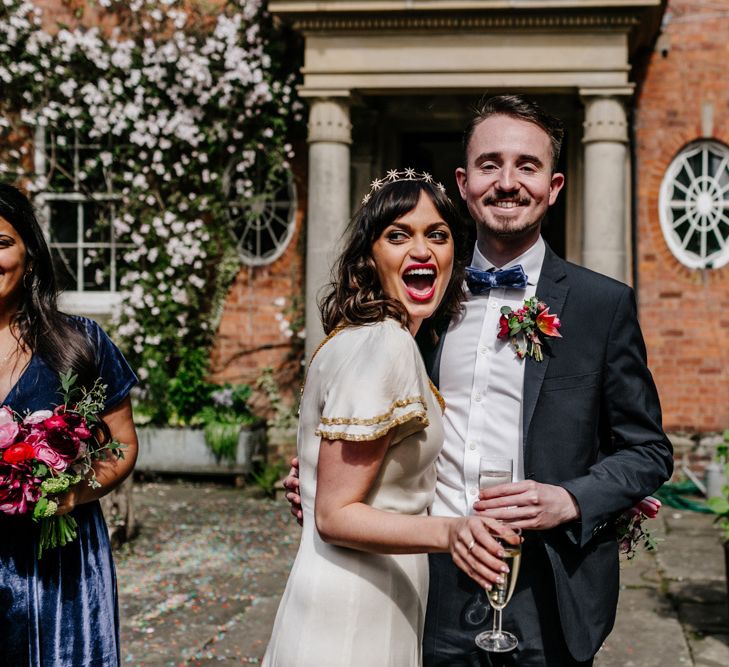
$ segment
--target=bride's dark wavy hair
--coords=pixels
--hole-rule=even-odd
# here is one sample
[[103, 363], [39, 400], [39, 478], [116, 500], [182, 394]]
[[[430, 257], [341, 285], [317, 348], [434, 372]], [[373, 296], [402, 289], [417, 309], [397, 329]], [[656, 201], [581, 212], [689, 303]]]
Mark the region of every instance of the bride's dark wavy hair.
[[368, 202], [360, 207], [351, 220], [345, 233], [344, 247], [332, 271], [332, 281], [319, 306], [324, 330], [328, 334], [339, 325], [360, 325], [381, 321], [389, 317], [397, 320], [405, 327], [408, 323], [408, 314], [403, 304], [398, 300], [387, 297], [380, 282], [372, 252], [373, 246], [386, 227], [415, 208], [423, 191], [427, 195], [450, 230], [454, 243], [454, 263], [452, 275], [441, 302], [430, 320], [432, 328], [442, 326], [460, 312], [464, 298], [463, 287], [467, 232], [464, 223], [450, 199], [436, 186], [424, 181], [402, 180], [386, 184], [373, 193]]
[[97, 372], [94, 352], [86, 337], [68, 316], [59, 311], [57, 305], [57, 285], [50, 252], [30, 202], [18, 189], [10, 185], [0, 183], [0, 216], [14, 228], [23, 241], [26, 251], [25, 275], [20, 286], [18, 308], [11, 321], [13, 332], [22, 344], [38, 355], [55, 371], [59, 373], [71, 370], [78, 375], [78, 385], [90, 388], [96, 379]]

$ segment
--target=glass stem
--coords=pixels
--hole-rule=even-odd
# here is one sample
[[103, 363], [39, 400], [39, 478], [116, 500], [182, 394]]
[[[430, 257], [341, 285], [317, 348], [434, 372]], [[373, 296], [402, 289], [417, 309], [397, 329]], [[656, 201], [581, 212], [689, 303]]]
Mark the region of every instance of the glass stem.
[[501, 636], [502, 632], [502, 624], [501, 611], [497, 609], [494, 609], [493, 630], [494, 635]]

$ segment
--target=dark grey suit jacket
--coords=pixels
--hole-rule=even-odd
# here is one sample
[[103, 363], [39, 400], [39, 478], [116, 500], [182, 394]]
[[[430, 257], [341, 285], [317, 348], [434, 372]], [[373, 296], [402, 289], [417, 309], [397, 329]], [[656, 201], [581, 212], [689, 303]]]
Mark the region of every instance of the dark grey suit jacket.
[[[568, 648], [576, 660], [590, 660], [613, 627], [619, 590], [618, 552], [612, 521], [623, 511], [651, 493], [670, 477], [673, 468], [672, 447], [662, 429], [658, 394], [646, 363], [646, 350], [638, 322], [634, 291], [624, 284], [563, 260], [547, 249], [536, 294], [560, 317], [562, 338], [547, 338], [544, 345], [545, 357], [541, 363], [527, 357], [524, 382], [523, 419], [525, 476], [529, 479], [562, 486], [574, 496], [581, 510], [581, 520], [536, 534], [543, 540], [554, 576], [559, 614]], [[424, 352], [437, 385], [442, 337], [437, 347]]]

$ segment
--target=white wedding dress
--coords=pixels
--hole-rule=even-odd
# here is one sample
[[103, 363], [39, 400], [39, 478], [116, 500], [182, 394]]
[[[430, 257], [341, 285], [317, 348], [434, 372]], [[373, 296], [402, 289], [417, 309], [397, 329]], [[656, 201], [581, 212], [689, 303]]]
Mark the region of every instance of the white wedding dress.
[[421, 664], [421, 642], [428, 587], [427, 555], [377, 555], [326, 544], [321, 540], [315, 527], [314, 506], [318, 452], [321, 438], [360, 441], [362, 447], [393, 429], [397, 429], [366, 503], [381, 510], [414, 515], [424, 515], [433, 498], [435, 485], [435, 461], [443, 442], [441, 399], [430, 383], [413, 337], [392, 319], [377, 324], [345, 328], [326, 340], [310, 364], [301, 404], [298, 438], [301, 490], [304, 521], [300, 546], [278, 611], [263, 665], [272, 667], [416, 667]]

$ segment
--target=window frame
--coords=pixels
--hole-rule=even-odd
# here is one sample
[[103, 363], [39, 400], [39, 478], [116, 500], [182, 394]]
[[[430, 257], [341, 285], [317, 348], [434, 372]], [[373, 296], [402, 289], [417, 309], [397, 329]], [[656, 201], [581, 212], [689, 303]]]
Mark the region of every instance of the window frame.
[[[79, 144], [74, 131], [74, 139], [70, 150], [74, 150], [73, 161], [73, 191], [44, 190], [37, 195], [36, 200], [42, 229], [51, 252], [56, 248], [75, 248], [76, 272], [76, 289], [64, 289], [59, 295], [59, 307], [72, 314], [83, 315], [108, 316], [121, 304], [121, 295], [118, 282], [118, 267], [120, 255], [125, 247], [133, 247], [129, 244], [118, 243], [112, 221], [114, 202], [121, 201], [121, 196], [110, 191], [87, 193], [82, 192], [79, 186], [80, 180], [78, 176], [80, 168], [78, 150], [93, 148], [101, 150], [102, 146]], [[84, 289], [84, 251], [90, 249], [109, 250], [111, 259], [109, 282], [111, 289], [103, 290], [92, 290]], [[84, 205], [95, 202], [111, 204], [110, 238], [108, 242], [86, 242], [84, 238]], [[52, 237], [52, 224], [51, 205], [54, 201], [76, 203], [76, 242], [55, 242]], [[43, 179], [47, 179], [46, 127], [37, 126], [35, 134], [35, 173]], [[110, 190], [110, 179], [106, 180]]]
[[[668, 247], [679, 262], [690, 269], [717, 269], [729, 263], [729, 236], [723, 238], [719, 228], [722, 224], [729, 227], [729, 146], [715, 139], [698, 139], [683, 146], [676, 154], [664, 173], [659, 192], [658, 204], [660, 227]], [[707, 238], [712, 233], [719, 245], [718, 251], [707, 254]], [[699, 233], [699, 253], [687, 249], [690, 240]], [[697, 175], [688, 160], [700, 155], [701, 173]], [[709, 153], [719, 157], [719, 167], [710, 172]], [[681, 236], [676, 230], [688, 222], [689, 227], [685, 235]], [[689, 178], [688, 186], [678, 180], [682, 171]], [[674, 195], [677, 190], [683, 191], [683, 199], [675, 199]], [[684, 212], [676, 217], [678, 211]], [[722, 177], [726, 184], [722, 186]]]

